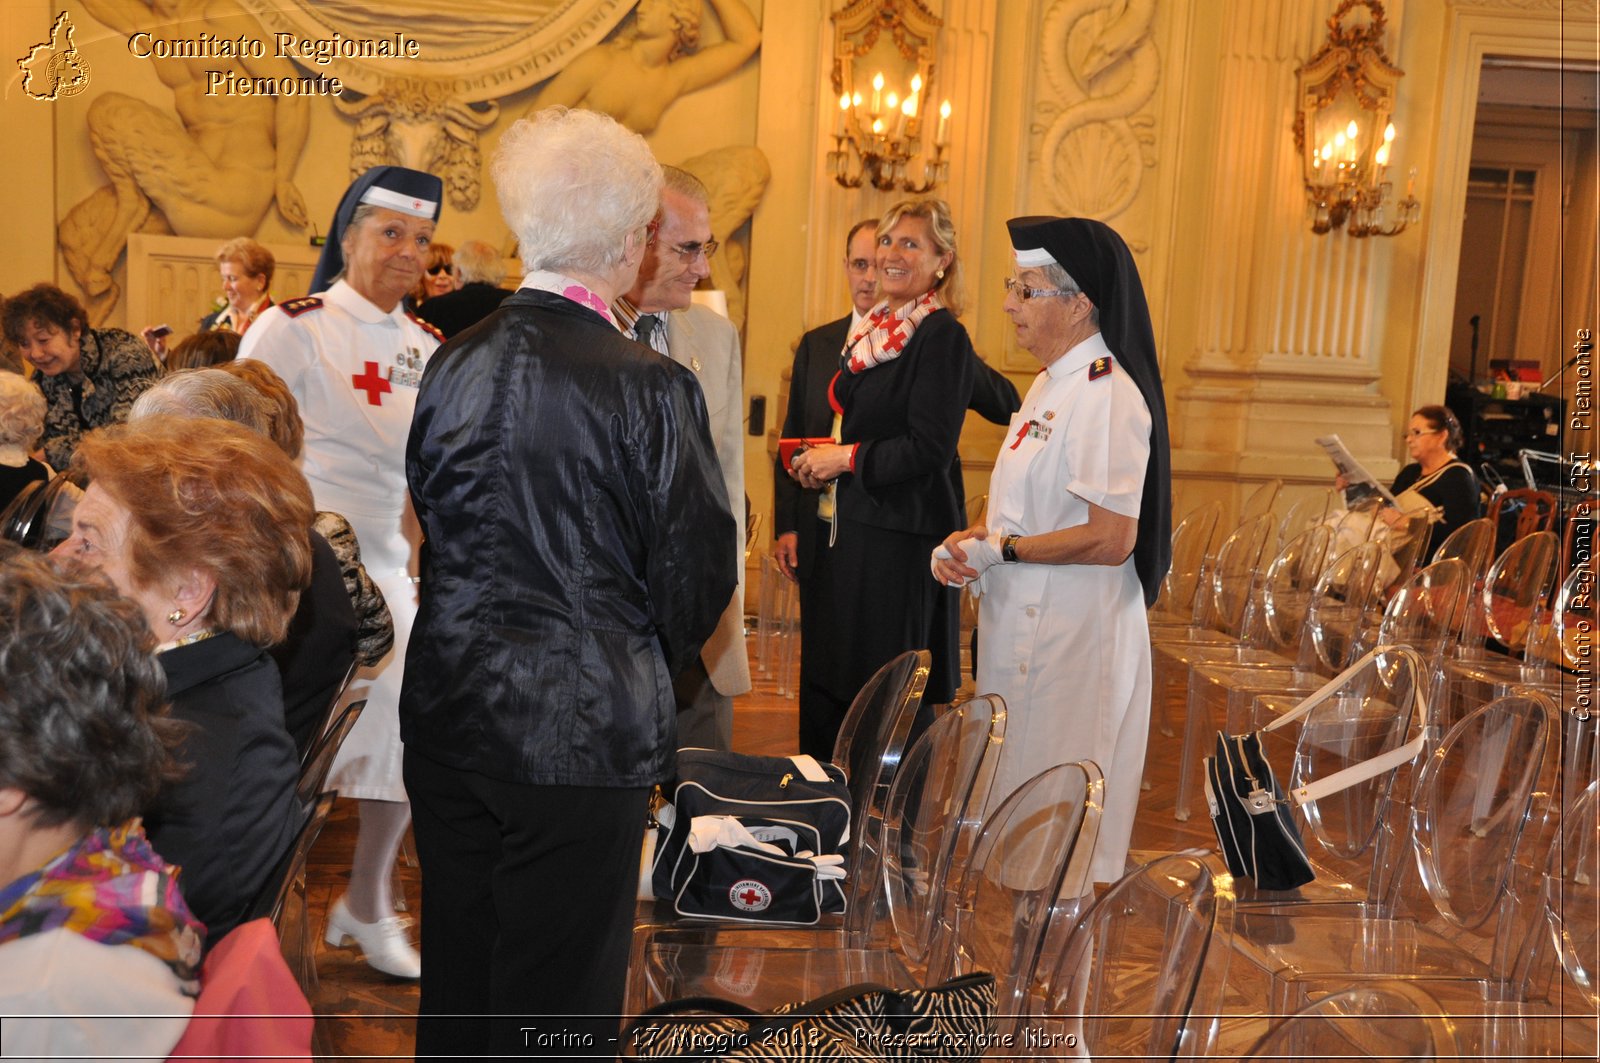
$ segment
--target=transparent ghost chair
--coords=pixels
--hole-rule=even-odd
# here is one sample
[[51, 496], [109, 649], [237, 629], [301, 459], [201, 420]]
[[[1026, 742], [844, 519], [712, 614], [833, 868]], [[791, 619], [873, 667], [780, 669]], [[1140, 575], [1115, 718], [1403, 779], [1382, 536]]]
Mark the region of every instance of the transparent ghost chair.
[[[1526, 651], [1542, 626], [1548, 629], [1554, 609], [1548, 599], [1557, 567], [1558, 541], [1553, 533], [1539, 531], [1516, 541], [1492, 564], [1482, 587], [1467, 610], [1458, 654], [1442, 662], [1439, 680], [1443, 699], [1441, 722], [1447, 725], [1493, 697], [1497, 686], [1525, 680], [1537, 682], [1550, 677], [1540, 673], [1545, 666], [1536, 659], [1531, 669], [1524, 671]], [[1487, 648], [1491, 640], [1503, 653]]]
[[1172, 561], [1156, 602], [1150, 609], [1151, 621], [1187, 624], [1194, 615], [1195, 597], [1208, 560], [1217, 544], [1221, 507], [1220, 502], [1211, 502], [1198, 507], [1184, 516], [1172, 531]]
[[[1265, 976], [1268, 1007], [1279, 1014], [1358, 981], [1385, 979], [1427, 982], [1433, 994], [1478, 1002], [1514, 996], [1520, 949], [1538, 907], [1522, 868], [1540, 863], [1550, 844], [1559, 802], [1554, 792], [1559, 764], [1559, 718], [1548, 700], [1535, 696], [1497, 699], [1452, 728], [1425, 761], [1413, 791], [1408, 846], [1375, 863], [1364, 902], [1351, 908], [1257, 903], [1245, 897], [1234, 947], [1247, 962], [1234, 964], [1241, 981]], [[1301, 806], [1306, 847], [1327, 851], [1356, 839], [1323, 799]], [[1289, 787], [1303, 785], [1303, 754], [1318, 754], [1333, 743], [1315, 733], [1301, 736]], [[1369, 817], [1377, 830], [1383, 817]]]
[[883, 821], [875, 834], [857, 836], [852, 845], [873, 848], [863, 864], [880, 869], [875, 881], [854, 883], [850, 892], [858, 901], [840, 920], [816, 928], [678, 923], [641, 927], [635, 932], [626, 998], [632, 1013], [681, 993], [675, 990], [687, 962], [678, 957], [700, 958], [704, 949], [721, 948], [714, 958], [726, 967], [709, 992], [735, 996], [749, 966], [734, 950], [759, 943], [800, 949], [839, 949], [888, 954], [885, 944], [905, 951], [905, 964], [922, 966], [951, 868], [965, 868], [976, 845], [1005, 732], [1006, 713], [1002, 700], [994, 695], [972, 699], [945, 712], [914, 742], [890, 786]]
[[[1332, 530], [1322, 526], [1310, 528], [1284, 546], [1257, 579], [1246, 602], [1238, 640], [1188, 641], [1157, 636], [1152, 638], [1152, 704], [1163, 709], [1186, 695], [1191, 665], [1198, 663], [1257, 663], [1293, 667], [1307, 610], [1316, 582], [1324, 568]], [[1171, 729], [1163, 727], [1162, 733], [1171, 736]]]
[[1269, 514], [1248, 519], [1229, 534], [1202, 569], [1192, 614], [1185, 618], [1170, 613], [1171, 619], [1156, 618], [1150, 624], [1151, 640], [1204, 641], [1232, 640], [1238, 637], [1250, 591], [1264, 552], [1275, 535], [1275, 525]]
[[1475, 582], [1482, 580], [1494, 558], [1494, 527], [1487, 518], [1477, 518], [1459, 527], [1440, 543], [1434, 553], [1434, 561], [1457, 558], [1465, 562]]
[[1409, 1061], [1455, 1060], [1460, 1058], [1455, 1026], [1438, 1001], [1423, 988], [1406, 982], [1380, 981], [1332, 993], [1282, 1020], [1237, 1059], [1244, 1061], [1364, 1060]]
[[1308, 695], [1318, 689], [1326, 678], [1344, 669], [1355, 659], [1367, 602], [1375, 591], [1379, 565], [1386, 552], [1380, 543], [1364, 542], [1336, 558], [1321, 574], [1309, 602], [1297, 660], [1287, 665], [1264, 661], [1252, 666], [1230, 663], [1193, 663], [1189, 670], [1184, 740], [1174, 815], [1180, 822], [1188, 819], [1199, 790], [1199, 767], [1217, 727], [1228, 715], [1230, 706], [1248, 705], [1261, 694]]
[[1041, 980], [1010, 1055], [1017, 1060], [1056, 1060], [1068, 1058], [1171, 1060], [1206, 1056], [1213, 1042], [1227, 968], [1234, 909], [1229, 877], [1215, 874], [1203, 850], [1191, 850], [1159, 858], [1129, 872], [1088, 907], [1064, 935], [1053, 925], [1047, 937], [1047, 955], [1040, 965]]
[[1279, 523], [1278, 540], [1279, 544], [1286, 544], [1307, 530], [1323, 523], [1331, 509], [1338, 504], [1338, 493], [1334, 488], [1305, 495], [1286, 508]]
[[1240, 509], [1240, 523], [1256, 517], [1272, 513], [1282, 487], [1282, 479], [1273, 478], [1264, 482], [1245, 499]]
[[[1049, 914], [1058, 896], [1085, 888], [1069, 876], [1087, 867], [1085, 848], [1092, 849], [1098, 825], [1100, 772], [1092, 762], [1056, 766], [1032, 778], [1003, 802], [985, 824], [971, 853], [948, 870], [948, 887], [924, 896], [921, 902], [934, 909], [934, 917], [901, 924], [886, 948], [788, 948], [755, 946], [746, 934], [735, 944], [685, 944], [655, 941], [639, 959], [644, 969], [635, 973], [645, 992], [629, 1005], [634, 1009], [679, 997], [713, 995], [760, 1010], [791, 1001], [807, 1000], [858, 981], [872, 981], [901, 988], [937, 984], [958, 975], [982, 971], [996, 975], [997, 1031], [1008, 1029], [1034, 979]], [[907, 932], [923, 936], [909, 942]]]

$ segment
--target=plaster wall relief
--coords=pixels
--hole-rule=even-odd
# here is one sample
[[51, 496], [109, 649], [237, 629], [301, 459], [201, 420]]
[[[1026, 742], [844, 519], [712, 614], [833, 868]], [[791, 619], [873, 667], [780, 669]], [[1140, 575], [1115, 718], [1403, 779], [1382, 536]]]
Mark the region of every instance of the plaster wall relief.
[[[85, 124], [93, 154], [109, 182], [70, 208], [60, 224], [58, 236], [67, 269], [86, 297], [92, 323], [104, 323], [122, 290], [112, 274], [132, 231], [168, 231], [181, 235], [225, 238], [254, 231], [273, 205], [288, 224], [298, 227], [307, 223], [306, 203], [292, 176], [308, 133], [309, 105], [303, 97], [237, 99], [207, 95], [208, 80], [216, 70], [247, 77], [293, 77], [296, 72], [287, 60], [268, 57], [168, 59], [156, 65], [157, 75], [172, 97], [159, 106], [119, 91], [102, 92], [89, 106]], [[127, 38], [158, 24], [179, 23], [186, 33], [209, 33], [221, 38], [263, 37], [261, 25], [231, 0], [81, 0], [84, 11]]]
[[[446, 182], [443, 240], [486, 239], [512, 254], [514, 244], [484, 186], [484, 162], [509, 122], [555, 103], [601, 109], [648, 138], [661, 161], [684, 163], [710, 184], [720, 249], [712, 263], [714, 283], [727, 290], [734, 318], [742, 324], [750, 216], [766, 188], [771, 168], [753, 143], [760, 0], [366, 0], [84, 0], [96, 73], [79, 112], [64, 111], [55, 171], [59, 197], [72, 205], [58, 223], [62, 258], [97, 324], [134, 309], [121, 304], [127, 238], [133, 231], [217, 240], [245, 234], [282, 245], [315, 235], [351, 177], [376, 164], [399, 164], [434, 172]], [[76, 190], [90, 175], [72, 160], [87, 154], [108, 184]], [[270, 81], [277, 95], [249, 90]]]
[[1141, 189], [1146, 168], [1154, 165], [1154, 120], [1147, 110], [1159, 83], [1161, 61], [1153, 37], [1156, 0], [1058, 0], [1047, 8], [1042, 27], [1041, 63], [1050, 92], [1037, 106], [1044, 129], [1038, 148], [1041, 179], [1055, 210], [1063, 215], [1089, 217], [1111, 223], [1131, 206]]

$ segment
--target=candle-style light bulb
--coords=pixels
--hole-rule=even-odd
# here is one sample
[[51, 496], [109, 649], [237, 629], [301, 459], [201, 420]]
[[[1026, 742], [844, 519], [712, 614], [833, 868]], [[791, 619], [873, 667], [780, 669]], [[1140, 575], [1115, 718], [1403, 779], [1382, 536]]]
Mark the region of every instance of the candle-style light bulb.
[[1391, 121], [1386, 127], [1384, 132], [1383, 139], [1386, 143], [1391, 142], [1396, 138], [1396, 132], [1395, 127]]
[[872, 80], [872, 101], [871, 112], [874, 116], [881, 113], [881, 96], [885, 80], [882, 72], [876, 72]]
[[899, 109], [900, 103], [899, 96], [892, 91], [887, 94], [886, 101], [886, 111], [895, 111]]
[[935, 138], [935, 146], [942, 146], [946, 143], [949, 119], [952, 111], [950, 101], [947, 99], [942, 102], [939, 112], [940, 116]]
[[910, 83], [912, 95], [919, 94], [923, 86], [923, 81], [919, 74], [914, 74]]
[[1388, 143], [1383, 143], [1377, 150], [1375, 154], [1375, 161], [1378, 166], [1382, 167], [1387, 165], [1389, 160], [1389, 147]]
[[880, 136], [884, 129], [884, 124], [881, 118], [875, 118], [872, 123], [872, 133], [876, 136]]
[[1346, 127], [1346, 135], [1349, 140], [1357, 140], [1359, 133], [1358, 126], [1356, 120], [1351, 120]]
[[851, 107], [858, 109], [862, 106], [863, 99], [860, 93], [856, 91], [851, 98]]
[[917, 110], [916, 97], [912, 96], [906, 99], [901, 105], [901, 109], [903, 113], [908, 119], [916, 117]]

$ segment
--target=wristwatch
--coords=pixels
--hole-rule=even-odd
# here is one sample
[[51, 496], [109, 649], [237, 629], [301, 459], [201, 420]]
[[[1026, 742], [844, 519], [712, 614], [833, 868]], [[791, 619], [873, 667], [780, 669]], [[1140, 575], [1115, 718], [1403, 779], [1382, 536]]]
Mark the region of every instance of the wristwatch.
[[1002, 541], [1001, 550], [1002, 561], [1006, 563], [1018, 563], [1019, 559], [1016, 552], [1016, 545], [1021, 536], [1016, 534], [1004, 536]]

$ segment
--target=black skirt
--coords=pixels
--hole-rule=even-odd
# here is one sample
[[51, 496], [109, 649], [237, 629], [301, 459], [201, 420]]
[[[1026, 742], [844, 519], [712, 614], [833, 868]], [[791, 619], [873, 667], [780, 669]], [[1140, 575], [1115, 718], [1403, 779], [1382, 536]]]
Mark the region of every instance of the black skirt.
[[926, 649], [932, 653], [932, 671], [923, 697], [926, 704], [945, 704], [953, 698], [959, 671], [959, 591], [936, 583], [930, 571], [930, 554], [943, 539], [842, 521], [833, 546], [828, 545], [830, 525], [819, 520], [812, 571], [801, 582], [801, 683], [822, 688], [843, 701], [849, 701], [878, 669], [904, 651]]

